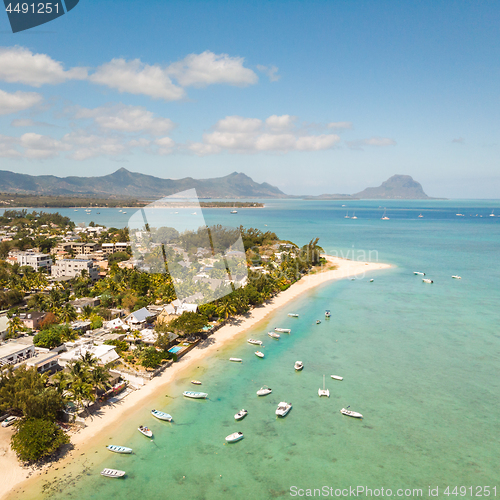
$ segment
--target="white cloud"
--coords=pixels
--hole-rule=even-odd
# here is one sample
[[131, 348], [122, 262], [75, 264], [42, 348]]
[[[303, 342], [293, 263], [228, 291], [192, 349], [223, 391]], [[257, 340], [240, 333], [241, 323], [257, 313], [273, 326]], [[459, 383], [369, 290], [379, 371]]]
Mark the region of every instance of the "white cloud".
[[0, 115], [3, 115], [18, 112], [29, 108], [40, 103], [43, 99], [40, 94], [33, 92], [25, 92], [19, 91], [12, 93], [8, 93], [4, 91], [0, 90]]
[[34, 133], [26, 133], [21, 136], [19, 140], [19, 146], [24, 149], [23, 157], [34, 159], [44, 159], [56, 157], [62, 151], [68, 151], [71, 147], [71, 146], [60, 141], [47, 136]]
[[80, 80], [87, 78], [87, 70], [84, 68], [75, 68], [65, 71], [61, 63], [56, 61], [44, 54], [34, 54], [28, 49], [21, 47], [4, 47], [0, 49], [0, 80], [12, 83], [20, 83], [38, 87], [44, 84], [56, 84], [75, 79]]
[[352, 149], [361, 149], [365, 146], [381, 147], [390, 146], [394, 146], [397, 144], [396, 141], [390, 138], [376, 137], [372, 137], [368, 139], [366, 139], [346, 142], [347, 146]]
[[31, 119], [15, 119], [11, 121], [11, 126], [14, 127], [57, 127], [54, 125], [49, 123], [43, 122], [35, 121]]
[[181, 86], [191, 86], [202, 87], [213, 84], [226, 84], [238, 86], [245, 86], [254, 84], [258, 82], [258, 77], [251, 69], [243, 67], [244, 58], [240, 57], [231, 57], [227, 54], [215, 54], [209, 51], [206, 51], [200, 54], [190, 54], [180, 61], [170, 64], [166, 70], [167, 74], [175, 78]]
[[157, 153], [161, 155], [171, 154], [175, 145], [175, 141], [168, 137], [161, 137], [163, 138], [156, 139], [153, 143], [158, 146]]
[[465, 143], [465, 139], [462, 137], [458, 137], [460, 138], [454, 138], [452, 141], [452, 143], [464, 144]]
[[281, 77], [281, 75], [277, 75], [278, 69], [277, 67], [273, 65], [271, 66], [257, 65], [257, 69], [267, 75], [270, 81], [270, 82], [274, 82], [278, 81]]
[[289, 115], [272, 115], [264, 121], [254, 118], [245, 118], [238, 116], [229, 116], [217, 122], [213, 132], [205, 133], [202, 142], [188, 144], [188, 149], [198, 155], [216, 154], [225, 150], [237, 153], [278, 152], [284, 153], [292, 151], [315, 151], [332, 149], [341, 139], [335, 134], [311, 135], [295, 126], [296, 117]]
[[63, 136], [63, 141], [71, 147], [71, 152], [69, 158], [77, 160], [84, 160], [100, 156], [116, 156], [128, 152], [129, 146], [120, 136], [95, 135], [82, 130], [77, 130]]
[[148, 65], [143, 63], [138, 59], [127, 61], [123, 59], [114, 59], [98, 68], [89, 78], [91, 82], [108, 86], [121, 92], [125, 92], [135, 94], [146, 95], [156, 99], [163, 99], [169, 101], [182, 99], [185, 95], [185, 91], [180, 87], [174, 85], [163, 68], [158, 65]]
[[83, 108], [78, 108], [74, 114], [74, 119], [92, 119], [101, 129], [122, 132], [131, 132], [129, 133], [144, 132], [153, 135], [162, 135], [170, 132], [176, 126], [169, 118], [156, 117], [152, 112], [141, 106], [135, 106], [118, 104], [91, 109]]
[[344, 121], [340, 121], [342, 122], [331, 122], [327, 124], [327, 127], [330, 128], [338, 130], [345, 129], [352, 129], [353, 124], [350, 122]]

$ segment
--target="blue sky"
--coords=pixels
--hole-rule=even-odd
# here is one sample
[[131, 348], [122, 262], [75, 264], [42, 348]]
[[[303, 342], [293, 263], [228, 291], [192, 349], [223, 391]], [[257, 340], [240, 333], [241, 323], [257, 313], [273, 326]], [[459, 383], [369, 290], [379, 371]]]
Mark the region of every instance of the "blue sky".
[[32, 30], [11, 34], [6, 13], [0, 13], [0, 169], [32, 174], [77, 175], [102, 175], [123, 168], [168, 178], [221, 176], [238, 170], [261, 182], [269, 182], [292, 194], [351, 193], [379, 184], [393, 174], [409, 174], [422, 183], [428, 195], [458, 198], [499, 198], [500, 179], [499, 158], [499, 40], [500, 11], [498, 2], [269, 1], [261, 2], [82, 0], [69, 14]]

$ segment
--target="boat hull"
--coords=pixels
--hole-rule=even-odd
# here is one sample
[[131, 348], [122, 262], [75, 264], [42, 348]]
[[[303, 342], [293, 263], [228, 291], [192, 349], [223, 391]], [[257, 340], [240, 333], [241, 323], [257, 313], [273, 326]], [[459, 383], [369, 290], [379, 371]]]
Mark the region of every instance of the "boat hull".
[[233, 433], [225, 438], [227, 443], [234, 443], [239, 441], [243, 439], [244, 437], [245, 436], [241, 433]]
[[197, 392], [186, 391], [182, 394], [186, 397], [193, 399], [205, 399], [209, 396], [208, 395], [207, 393]]

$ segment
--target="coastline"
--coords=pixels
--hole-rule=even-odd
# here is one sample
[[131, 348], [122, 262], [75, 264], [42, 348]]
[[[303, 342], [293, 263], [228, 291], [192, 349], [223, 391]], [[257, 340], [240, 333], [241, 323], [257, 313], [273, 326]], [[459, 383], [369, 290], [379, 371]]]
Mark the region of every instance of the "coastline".
[[116, 405], [103, 406], [99, 415], [87, 418], [85, 428], [70, 436], [74, 449], [58, 461], [36, 470], [31, 467], [22, 468], [10, 446], [10, 437], [13, 432], [12, 428], [0, 430], [0, 468], [3, 480], [0, 489], [0, 500], [8, 498], [11, 493], [19, 493], [19, 488], [23, 488], [38, 479], [57, 463], [57, 469], [70, 464], [98, 439], [107, 433], [112, 426], [123, 419], [124, 412], [133, 415], [134, 409], [141, 408], [145, 400], [157, 397], [164, 392], [168, 385], [195, 366], [197, 362], [211, 355], [229, 342], [264, 320], [275, 311], [289, 302], [315, 287], [324, 283], [362, 275], [369, 272], [391, 268], [390, 264], [354, 261], [326, 255], [328, 262], [327, 266], [336, 265], [338, 269], [321, 271], [306, 276], [272, 299], [262, 306], [255, 308], [245, 315], [239, 317], [233, 322], [222, 327], [209, 338], [210, 342], [194, 349], [142, 388], [133, 392]]

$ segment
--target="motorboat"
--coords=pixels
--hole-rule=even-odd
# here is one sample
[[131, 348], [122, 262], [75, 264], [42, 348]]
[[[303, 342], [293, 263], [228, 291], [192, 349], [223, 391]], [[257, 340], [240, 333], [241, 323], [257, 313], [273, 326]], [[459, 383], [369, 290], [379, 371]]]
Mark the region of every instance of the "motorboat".
[[316, 324], [320, 324], [321, 322], [322, 321], [318, 319], [317, 321], [316, 319]]
[[326, 310], [325, 313], [325, 318], [329, 318], [331, 317], [331, 313], [330, 310]]
[[121, 446], [111, 445], [107, 445], [106, 448], [110, 451], [121, 454], [131, 454], [133, 450], [130, 448]]
[[452, 278], [457, 279], [461, 279], [461, 276], [456, 275], [452, 275]]
[[239, 441], [244, 438], [244, 436], [242, 432], [236, 432], [231, 434], [226, 437], [226, 442], [231, 443], [233, 443]]
[[264, 396], [269, 394], [272, 393], [272, 389], [267, 386], [263, 386], [264, 387], [260, 387], [262, 388], [258, 390], [256, 394], [259, 396]]
[[113, 478], [117, 478], [125, 476], [126, 472], [124, 471], [106, 468], [101, 471], [101, 475], [107, 477]]
[[235, 210], [234, 210], [229, 213], [233, 214], [235, 214], [239, 213]]
[[420, 275], [425, 276], [425, 273], [423, 272], [413, 272], [414, 275]]
[[374, 279], [373, 278], [368, 281], [373, 282], [374, 282]]
[[330, 397], [330, 393], [328, 389], [325, 389], [325, 374], [323, 377], [323, 389], [318, 389], [318, 394], [321, 398], [323, 396], [327, 397]]
[[275, 412], [277, 416], [281, 417], [285, 417], [291, 409], [293, 404], [285, 402], [280, 402]]
[[277, 339], [279, 340], [280, 339], [280, 335], [274, 332], [268, 332], [268, 336], [272, 337], [271, 338]]
[[274, 332], [285, 333], [291, 333], [291, 329], [280, 328], [276, 327], [274, 330], [276, 331]]
[[302, 370], [304, 366], [304, 365], [302, 361], [296, 361], [294, 365], [295, 370], [298, 371]]
[[422, 281], [425, 283], [433, 283], [433, 280], [429, 279], [423, 279]]
[[247, 342], [251, 344], [258, 345], [262, 345], [262, 341], [253, 339], [248, 339], [248, 341]]
[[142, 425], [138, 427], [139, 432], [140, 432], [144, 435], [149, 438], [151, 438], [153, 437], [153, 433], [152, 432], [148, 427]]
[[421, 214], [419, 214], [418, 218], [422, 218], [425, 217]]
[[238, 413], [234, 415], [235, 420], [240, 420], [244, 418], [248, 413], [248, 411], [244, 409], [243, 409], [238, 412]]
[[151, 414], [155, 417], [160, 420], [171, 422], [172, 421], [172, 417], [170, 414], [166, 413], [153, 409], [152, 411], [151, 409]]
[[[345, 408], [342, 408], [340, 411], [342, 414], [348, 416], [356, 418], [363, 418], [363, 415], [360, 413], [353, 411], [351, 411]], [[350, 406], [346, 407], [349, 408], [349, 407]]]
[[291, 317], [299, 317], [299, 314], [297, 313], [288, 313], [288, 316]]
[[195, 385], [202, 385], [202, 382], [197, 380], [192, 380], [191, 383]]
[[257, 356], [260, 358], [264, 358], [265, 354], [260, 351], [256, 351], [255, 354]]
[[235, 362], [242, 362], [242, 359], [240, 358], [230, 357], [232, 358], [229, 358], [230, 361]]
[[184, 391], [183, 394], [186, 397], [194, 399], [206, 399], [208, 396], [208, 394], [203, 392], [188, 391]]
[[331, 375], [331, 378], [337, 380], [342, 381], [343, 379], [343, 377], [335, 375]]

